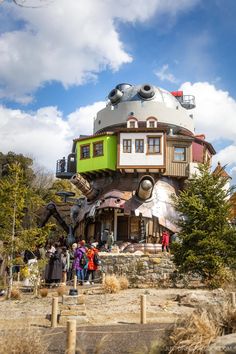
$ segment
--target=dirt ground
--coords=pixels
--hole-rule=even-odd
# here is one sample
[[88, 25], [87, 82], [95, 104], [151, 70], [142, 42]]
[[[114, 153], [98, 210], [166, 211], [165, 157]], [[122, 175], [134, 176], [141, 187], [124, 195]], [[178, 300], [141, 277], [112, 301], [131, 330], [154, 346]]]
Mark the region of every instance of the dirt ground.
[[[169, 346], [168, 341], [173, 325], [179, 318], [183, 319], [193, 311], [197, 306], [207, 304], [217, 305], [221, 302], [227, 301], [228, 294], [221, 289], [214, 291], [199, 289], [175, 289], [171, 288], [161, 289], [152, 288], [144, 289], [132, 289], [122, 290], [116, 294], [105, 294], [102, 285], [85, 285], [78, 288], [79, 294], [83, 294], [86, 310], [85, 321], [77, 324], [76, 337], [76, 353], [85, 354], [120, 354], [155, 353], [149, 350], [155, 343], [164, 343], [165, 353], [169, 353]], [[6, 300], [0, 296], [0, 334], [9, 341], [6, 347], [2, 350], [0, 345], [0, 354], [9, 354], [16, 353], [14, 345], [24, 342], [32, 343], [32, 334], [38, 333], [38, 338], [44, 343], [42, 348], [47, 347], [47, 353], [64, 354], [66, 346], [66, 326], [59, 323], [57, 328], [51, 328], [50, 316], [52, 307], [52, 298], [59, 295], [56, 288], [50, 289], [47, 298], [36, 297], [31, 293], [23, 293], [21, 300]], [[147, 325], [140, 325], [140, 299], [142, 294], [146, 294], [147, 304]], [[62, 302], [63, 297], [59, 296], [59, 310]], [[22, 351], [18, 353], [32, 353], [31, 346], [29, 351]], [[9, 342], [13, 347], [13, 351], [9, 351]], [[8, 334], [13, 333], [14, 342]], [[37, 354], [46, 353], [40, 349]], [[66, 288], [68, 295], [70, 287]], [[95, 349], [102, 345], [100, 350]]]
[[[179, 303], [178, 298], [184, 295], [193, 293], [199, 296], [210, 296], [211, 292], [207, 290], [171, 289], [131, 289], [123, 290], [116, 294], [105, 294], [100, 286], [84, 286], [78, 288], [80, 294], [84, 294], [87, 318], [87, 325], [104, 325], [127, 324], [131, 323], [136, 324], [140, 323], [140, 295], [145, 294], [147, 297], [147, 323], [173, 323], [180, 317], [187, 315], [193, 311], [193, 307], [183, 306]], [[8, 327], [25, 325], [26, 323], [42, 327], [50, 327], [50, 318], [52, 302], [52, 297], [57, 296], [57, 289], [49, 289], [49, 293], [46, 298], [36, 297], [31, 293], [23, 293], [21, 300], [5, 300], [2, 296], [0, 299], [0, 328], [8, 326]], [[61, 297], [59, 297], [59, 307], [61, 302]], [[68, 293], [70, 288], [67, 288]]]

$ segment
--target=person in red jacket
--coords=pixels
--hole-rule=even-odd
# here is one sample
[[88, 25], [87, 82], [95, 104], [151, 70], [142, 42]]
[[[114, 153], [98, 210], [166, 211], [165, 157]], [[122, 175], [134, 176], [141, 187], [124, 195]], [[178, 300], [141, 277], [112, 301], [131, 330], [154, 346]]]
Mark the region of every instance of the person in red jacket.
[[170, 236], [168, 231], [166, 230], [164, 230], [162, 234], [162, 252], [163, 252], [165, 248], [168, 253], [169, 251], [169, 246]]
[[91, 284], [94, 284], [95, 277], [95, 273], [98, 267], [94, 262], [94, 257], [95, 253], [98, 253], [98, 251], [93, 245], [89, 245], [88, 248], [86, 255], [87, 255], [88, 261], [88, 266], [85, 280], [86, 280], [85, 284], [90, 284], [89, 280], [91, 276]]

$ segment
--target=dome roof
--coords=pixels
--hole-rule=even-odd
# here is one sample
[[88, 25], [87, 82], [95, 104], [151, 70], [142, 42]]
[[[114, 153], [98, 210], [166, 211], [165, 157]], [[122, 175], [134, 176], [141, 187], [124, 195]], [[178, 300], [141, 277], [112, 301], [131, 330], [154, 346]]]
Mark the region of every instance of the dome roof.
[[108, 94], [109, 104], [113, 105], [117, 103], [123, 102], [134, 101], [151, 101], [155, 102], [164, 103], [167, 107], [172, 108], [176, 108], [176, 106], [180, 106], [180, 104], [176, 98], [172, 94], [166, 90], [149, 84], [137, 85], [133, 85], [125, 83], [121, 83], [116, 86], [112, 91]]
[[[108, 101], [106, 107], [99, 111], [94, 121], [94, 134], [104, 129], [108, 130], [112, 127], [124, 126], [131, 115], [138, 122], [146, 122], [150, 117], [155, 118], [158, 123], [162, 123], [173, 126], [184, 128], [193, 133], [194, 131], [193, 116], [188, 114], [188, 110], [194, 106], [191, 102], [185, 101], [184, 96], [182, 91], [177, 91], [172, 93], [147, 83], [142, 85], [133, 85], [126, 83], [121, 83], [111, 90], [108, 96]], [[189, 100], [190, 96], [186, 96]]]

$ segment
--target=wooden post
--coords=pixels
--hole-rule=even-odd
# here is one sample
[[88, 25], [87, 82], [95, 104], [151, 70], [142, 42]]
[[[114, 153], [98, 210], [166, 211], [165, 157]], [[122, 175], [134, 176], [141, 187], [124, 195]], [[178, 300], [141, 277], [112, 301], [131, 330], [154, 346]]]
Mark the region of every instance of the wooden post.
[[73, 288], [76, 289], [77, 289], [77, 277], [78, 276], [74, 275]]
[[20, 272], [18, 272], [17, 275], [17, 281], [19, 284], [20, 280]]
[[57, 323], [58, 307], [58, 297], [53, 297], [52, 302], [52, 307], [51, 322], [51, 326], [52, 328], [56, 328], [57, 327]]
[[236, 306], [236, 303], [235, 292], [231, 292], [230, 294], [232, 307], [234, 310]]
[[146, 322], [146, 295], [141, 295], [141, 324], [146, 324], [147, 320]]
[[67, 321], [67, 337], [66, 350], [66, 354], [75, 354], [76, 352], [76, 320], [69, 320], [71, 321]]
[[106, 284], [105, 283], [106, 274], [104, 273], [102, 273], [102, 285]]

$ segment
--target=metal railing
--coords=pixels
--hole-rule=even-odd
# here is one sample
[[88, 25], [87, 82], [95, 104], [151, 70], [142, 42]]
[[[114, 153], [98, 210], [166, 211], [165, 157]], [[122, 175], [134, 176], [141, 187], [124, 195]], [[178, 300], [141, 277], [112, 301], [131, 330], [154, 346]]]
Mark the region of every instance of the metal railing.
[[183, 95], [181, 98], [180, 102], [183, 107], [187, 109], [192, 109], [196, 107], [195, 100], [195, 96], [191, 95]]

